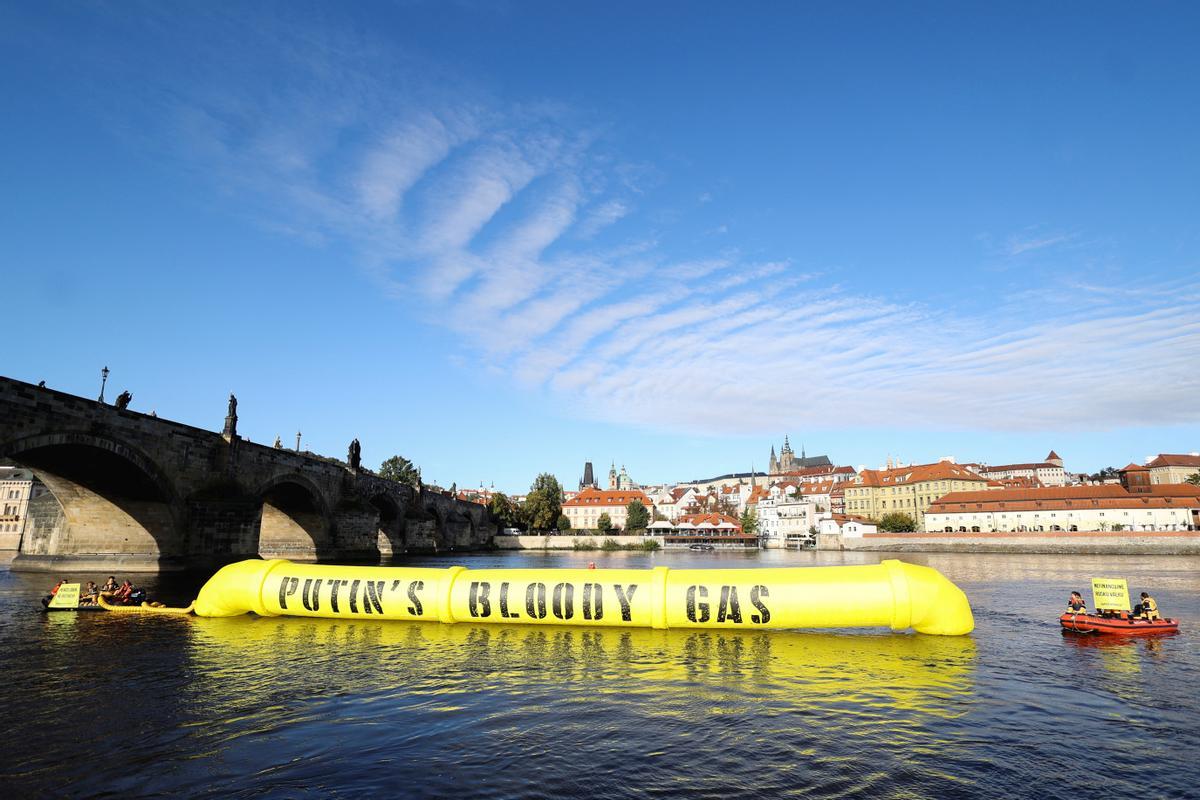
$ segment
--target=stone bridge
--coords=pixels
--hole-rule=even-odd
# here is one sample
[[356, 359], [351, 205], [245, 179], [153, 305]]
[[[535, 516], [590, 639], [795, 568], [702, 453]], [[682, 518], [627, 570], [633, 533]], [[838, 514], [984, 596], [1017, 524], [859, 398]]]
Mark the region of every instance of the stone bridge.
[[31, 502], [13, 569], [39, 570], [152, 571], [208, 567], [248, 557], [284, 557], [296, 560], [377, 561], [407, 552], [478, 549], [490, 545], [497, 528], [484, 506], [390, 481], [333, 459], [246, 442], [236, 434], [236, 414], [227, 417], [224, 435], [10, 379], [0, 377], [0, 458], [31, 469], [50, 491]]

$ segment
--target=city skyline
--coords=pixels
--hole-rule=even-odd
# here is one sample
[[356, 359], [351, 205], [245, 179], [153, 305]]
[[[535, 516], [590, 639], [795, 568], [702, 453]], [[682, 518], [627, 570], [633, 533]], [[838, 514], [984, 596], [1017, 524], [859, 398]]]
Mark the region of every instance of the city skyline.
[[428, 480], [521, 492], [544, 470], [573, 486], [585, 461], [625, 463], [640, 483], [682, 481], [766, 466], [765, 447], [785, 436], [844, 465], [878, 467], [887, 459], [1022, 462], [1056, 449], [1072, 471], [1090, 472], [1200, 445], [1196, 168], [1190, 149], [1200, 118], [1185, 98], [1199, 60], [1177, 15], [1096, 5], [1083, 20], [1069, 10], [921, 14], [794, 11], [757, 21], [714, 6], [701, 16], [677, 5], [629, 30], [619, 10], [414, 5], [372, 16], [296, 4], [213, 13], [69, 6], [11, 7], [1, 12], [5, 70], [14, 80], [11, 123], [1, 134], [13, 204], [0, 250], [6, 269], [12, 344], [0, 373], [86, 397], [98, 394], [101, 366], [112, 367], [107, 397], [131, 390], [134, 409], [218, 431], [229, 391], [242, 400], [242, 432], [258, 443], [291, 442], [298, 430], [311, 450], [340, 458], [356, 436], [370, 468], [397, 452], [421, 466]]

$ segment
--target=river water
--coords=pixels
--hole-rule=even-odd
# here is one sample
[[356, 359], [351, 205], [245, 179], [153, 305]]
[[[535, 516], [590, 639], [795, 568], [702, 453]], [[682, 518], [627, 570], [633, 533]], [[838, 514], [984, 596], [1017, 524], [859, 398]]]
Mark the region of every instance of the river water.
[[[284, 797], [822, 797], [1196, 797], [1200, 774], [1200, 559], [1196, 558], [905, 554], [904, 559], [938, 568], [967, 591], [978, 625], [969, 637], [933, 637], [885, 632], [697, 632], [267, 618], [143, 618], [101, 613], [37, 613], [49, 576], [0, 572], [0, 783], [5, 797], [93, 796]], [[1185, 632], [1168, 638], [1122, 641], [1064, 636], [1055, 620], [1072, 588], [1089, 593], [1091, 576], [1128, 577], [1131, 591], [1152, 590], [1165, 614], [1185, 619]], [[756, 553], [521, 553], [410, 559], [409, 565], [522, 567], [779, 566], [876, 562], [881, 554], [768, 552]], [[205, 576], [167, 576], [145, 582], [160, 598], [186, 604]]]

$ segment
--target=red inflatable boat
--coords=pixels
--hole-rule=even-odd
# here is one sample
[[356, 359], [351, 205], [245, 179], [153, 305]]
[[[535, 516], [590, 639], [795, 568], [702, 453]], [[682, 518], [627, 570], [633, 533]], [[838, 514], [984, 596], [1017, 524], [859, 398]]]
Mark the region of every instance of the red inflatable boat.
[[1118, 635], [1145, 635], [1178, 632], [1179, 621], [1175, 619], [1167, 619], [1151, 620], [1131, 617], [1126, 614], [1111, 617], [1088, 614], [1075, 614], [1068, 612], [1061, 614], [1060, 623], [1064, 630], [1080, 633]]

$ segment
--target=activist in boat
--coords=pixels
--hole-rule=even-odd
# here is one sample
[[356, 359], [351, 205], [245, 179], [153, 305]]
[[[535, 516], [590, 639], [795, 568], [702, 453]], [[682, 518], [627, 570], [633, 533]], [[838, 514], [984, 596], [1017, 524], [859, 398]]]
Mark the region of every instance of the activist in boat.
[[82, 587], [77, 583], [72, 583], [66, 578], [61, 579], [50, 589], [50, 593], [42, 598], [42, 605], [48, 611], [83, 610], [106, 610], [114, 607], [145, 606], [162, 608], [163, 604], [149, 599], [145, 589], [135, 586], [127, 580], [118, 585], [114, 576], [109, 576], [108, 580], [98, 588], [94, 581], [89, 581]]
[[1146, 592], [1140, 593], [1141, 601], [1131, 611], [1126, 579], [1092, 578], [1093, 596], [1096, 612], [1089, 615], [1083, 596], [1077, 591], [1071, 592], [1067, 609], [1060, 617], [1060, 624], [1064, 632], [1119, 635], [1139, 635], [1177, 632], [1180, 621], [1161, 617], [1156, 600]]

